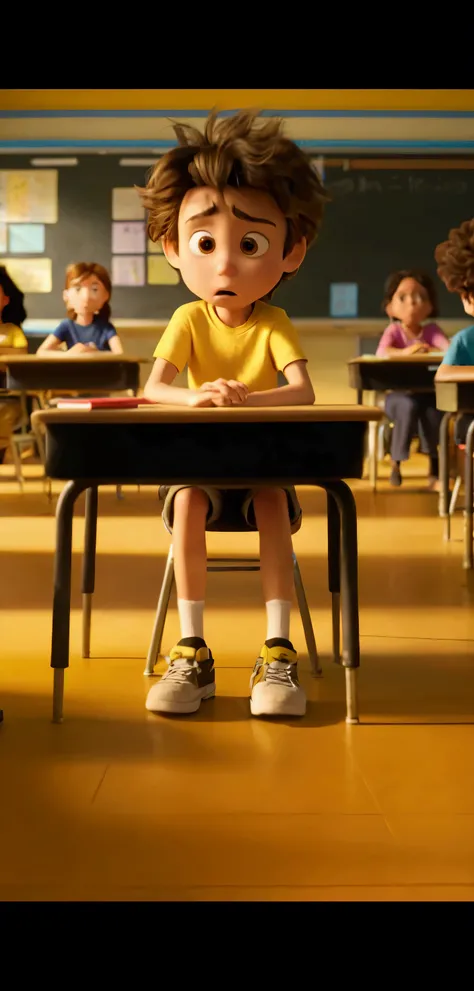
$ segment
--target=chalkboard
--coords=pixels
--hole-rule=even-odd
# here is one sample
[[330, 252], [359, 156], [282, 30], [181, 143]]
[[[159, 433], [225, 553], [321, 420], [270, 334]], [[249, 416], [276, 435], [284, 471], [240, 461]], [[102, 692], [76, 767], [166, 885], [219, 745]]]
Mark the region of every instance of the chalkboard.
[[[284, 307], [292, 317], [329, 317], [330, 284], [334, 282], [356, 282], [359, 287], [359, 317], [379, 318], [383, 283], [391, 270], [419, 266], [435, 276], [434, 247], [447, 236], [449, 229], [474, 215], [474, 170], [345, 170], [327, 165], [325, 183], [331, 197], [318, 241], [310, 250], [297, 276], [283, 285], [273, 297], [273, 303]], [[148, 168], [143, 166], [124, 167], [119, 164], [121, 155], [92, 155], [80, 156], [78, 167], [59, 167], [59, 221], [46, 227], [45, 255], [53, 261], [53, 292], [49, 294], [29, 294], [26, 299], [28, 318], [50, 318], [63, 313], [62, 293], [66, 265], [71, 261], [94, 260], [111, 269], [111, 208], [113, 187], [145, 184]], [[117, 287], [112, 290], [112, 312], [114, 317], [143, 319], [168, 318], [176, 307], [195, 298], [182, 283], [176, 286]], [[458, 298], [449, 294], [438, 280], [441, 316], [458, 318], [462, 316], [462, 307]], [[2, 156], [1, 167], [5, 169], [29, 167], [29, 156]]]

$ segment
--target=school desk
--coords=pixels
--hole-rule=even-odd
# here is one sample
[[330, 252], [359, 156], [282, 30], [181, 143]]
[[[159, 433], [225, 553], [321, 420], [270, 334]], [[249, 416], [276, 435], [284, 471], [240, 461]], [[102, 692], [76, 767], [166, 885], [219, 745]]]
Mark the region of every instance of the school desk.
[[[474, 369], [465, 367], [460, 377], [453, 372], [441, 382], [436, 382], [436, 407], [444, 413], [440, 438], [440, 479], [443, 496], [442, 505], [440, 500], [440, 515], [443, 515], [445, 523], [445, 538], [450, 539], [450, 518], [448, 510], [449, 490], [449, 423], [456, 414], [469, 413], [474, 414]], [[473, 569], [473, 486], [474, 420], [467, 430], [465, 452], [465, 478], [464, 545], [463, 568]]]
[[82, 588], [87, 618], [94, 586], [97, 503], [97, 487], [106, 484], [213, 484], [223, 486], [287, 485], [291, 484], [314, 485], [325, 489], [328, 497], [328, 585], [339, 614], [339, 595], [341, 591], [343, 646], [342, 662], [346, 675], [347, 722], [358, 722], [356, 680], [359, 650], [357, 523], [355, 500], [344, 479], [362, 476], [365, 435], [368, 421], [379, 420], [383, 414], [374, 407], [348, 406], [319, 406], [199, 409], [157, 406], [129, 410], [89, 411], [42, 410], [34, 413], [32, 419], [35, 430], [41, 424], [46, 434], [46, 470], [49, 477], [68, 481], [58, 501], [56, 538], [51, 665], [54, 670], [53, 721], [61, 722], [63, 711], [64, 671], [69, 662], [69, 639], [72, 523], [75, 500], [86, 490], [85, 545]]
[[81, 391], [117, 391], [128, 390], [137, 391], [139, 384], [139, 365], [148, 360], [102, 352], [89, 355], [79, 355], [69, 356], [55, 352], [53, 354], [5, 356], [0, 356], [0, 368], [6, 368], [6, 386], [8, 390], [22, 393], [33, 392], [39, 393], [50, 390]]
[[[434, 392], [434, 376], [444, 355], [440, 352], [430, 354], [412, 355], [383, 356], [366, 355], [348, 361], [349, 385], [357, 391], [357, 402], [362, 404], [364, 391], [372, 394], [372, 401], [375, 405], [376, 394], [397, 390], [415, 393]], [[377, 471], [377, 452], [376, 433], [377, 425], [374, 421], [369, 428], [369, 474], [374, 492], [376, 487]]]

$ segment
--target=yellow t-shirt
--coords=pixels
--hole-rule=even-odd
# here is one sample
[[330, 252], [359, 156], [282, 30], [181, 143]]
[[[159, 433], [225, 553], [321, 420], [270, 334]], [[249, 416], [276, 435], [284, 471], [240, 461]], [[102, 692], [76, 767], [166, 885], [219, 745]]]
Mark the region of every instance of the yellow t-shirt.
[[27, 340], [21, 328], [11, 323], [0, 323], [0, 347], [27, 347]]
[[203, 300], [180, 306], [174, 313], [154, 353], [155, 358], [161, 357], [173, 364], [181, 372], [188, 364], [188, 387], [195, 389], [200, 388], [203, 383], [220, 378], [242, 381], [251, 392], [268, 390], [277, 387], [277, 372], [282, 371], [290, 362], [307, 359], [301, 349], [296, 331], [283, 309], [259, 301], [255, 303], [253, 311], [246, 323], [235, 328], [229, 327], [220, 320], [213, 308]]

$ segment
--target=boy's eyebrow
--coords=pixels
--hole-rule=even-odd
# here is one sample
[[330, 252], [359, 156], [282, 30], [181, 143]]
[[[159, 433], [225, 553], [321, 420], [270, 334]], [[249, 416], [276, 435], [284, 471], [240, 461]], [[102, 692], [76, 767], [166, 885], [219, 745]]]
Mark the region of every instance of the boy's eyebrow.
[[201, 218], [210, 216], [218, 212], [218, 208], [214, 202], [209, 208], [205, 210], [194, 215], [187, 220], [186, 223], [189, 223], [196, 220]]
[[232, 213], [239, 219], [253, 222], [267, 224], [276, 227], [275, 223], [268, 219], [264, 218], [253, 217], [240, 210], [236, 206], [232, 206]]

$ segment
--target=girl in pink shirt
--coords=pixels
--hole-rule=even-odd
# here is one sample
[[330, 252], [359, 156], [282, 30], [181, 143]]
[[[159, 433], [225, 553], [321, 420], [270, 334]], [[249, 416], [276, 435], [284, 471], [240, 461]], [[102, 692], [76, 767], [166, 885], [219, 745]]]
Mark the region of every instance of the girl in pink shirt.
[[[392, 321], [385, 330], [379, 343], [376, 354], [382, 356], [401, 354], [412, 355], [447, 350], [449, 342], [439, 326], [433, 321], [424, 323], [428, 318], [437, 316], [438, 308], [435, 287], [429, 275], [417, 270], [406, 270], [392, 273], [386, 281], [384, 295], [383, 308]], [[386, 395], [385, 410], [393, 425], [391, 445], [391, 466], [390, 485], [399, 486], [403, 483], [399, 463], [408, 460], [412, 438], [417, 434], [420, 438], [420, 450], [430, 457], [428, 486], [431, 491], [439, 490], [438, 471], [439, 467], [438, 458], [439, 427], [442, 414], [436, 409], [435, 392], [414, 394], [408, 392], [394, 391]]]

